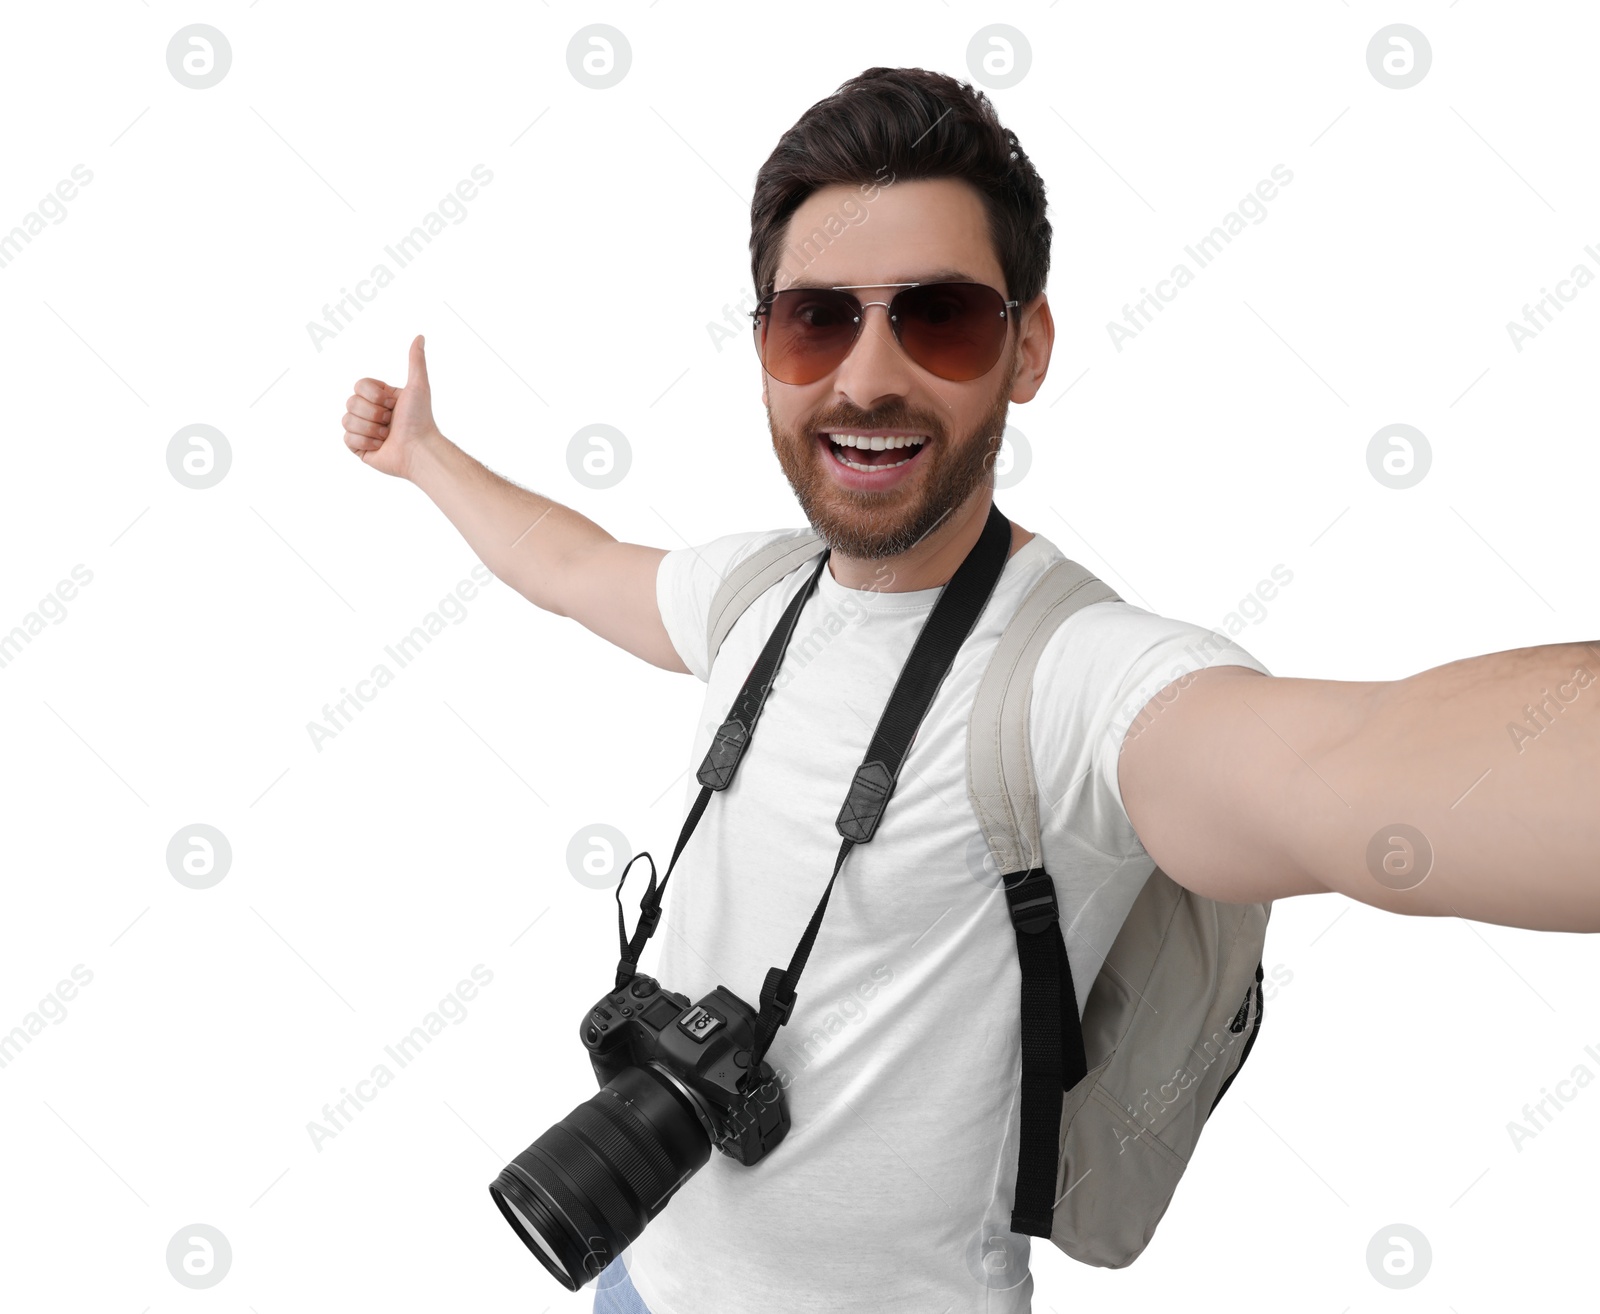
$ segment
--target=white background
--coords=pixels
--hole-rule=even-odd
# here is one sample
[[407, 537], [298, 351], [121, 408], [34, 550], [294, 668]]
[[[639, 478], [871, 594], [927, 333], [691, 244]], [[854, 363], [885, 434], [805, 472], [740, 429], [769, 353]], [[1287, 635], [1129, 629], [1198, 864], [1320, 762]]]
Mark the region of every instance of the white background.
[[[1032, 463], [999, 504], [1148, 609], [1214, 626], [1279, 562], [1294, 578], [1239, 640], [1279, 675], [1384, 680], [1485, 651], [1596, 637], [1594, 361], [1600, 290], [1584, 290], [1520, 353], [1505, 328], [1600, 242], [1593, 140], [1597, 22], [1586, 6], [1326, 2], [1208, 6], [813, 4], [781, 11], [665, 0], [648, 5], [114, 4], [7, 6], [0, 45], [1, 233], [83, 163], [94, 179], [0, 274], [0, 367], [6, 421], [0, 631], [19, 623], [79, 563], [94, 579], [0, 673], [6, 846], [0, 1032], [18, 1024], [79, 963], [94, 979], [1, 1073], [0, 1287], [21, 1309], [589, 1308], [556, 1286], [500, 1221], [485, 1188], [504, 1162], [594, 1089], [576, 1025], [616, 961], [614, 900], [572, 877], [568, 843], [601, 822], [666, 863], [681, 822], [699, 682], [647, 666], [494, 583], [335, 739], [314, 748], [307, 727], [473, 568], [473, 554], [422, 494], [353, 460], [338, 423], [355, 378], [404, 379], [406, 343], [425, 332], [440, 427], [491, 467], [594, 518], [620, 539], [675, 548], [730, 532], [804, 523], [772, 453], [747, 331], [719, 351], [706, 327], [749, 293], [748, 204], [755, 173], [785, 127], [842, 81], [876, 63], [969, 75], [968, 42], [989, 22], [1016, 27], [1032, 51], [1028, 75], [991, 97], [1050, 187], [1056, 351], [1040, 397], [1011, 411]], [[1590, 1086], [1519, 1153], [1505, 1124], [1600, 1046], [1592, 938], [1388, 915], [1330, 894], [1275, 905], [1266, 962], [1291, 974], [1146, 1254], [1124, 1272], [1089, 1269], [1035, 1244], [1036, 1307], [1455, 1311], [1590, 1303], [1600, 1087]], [[1294, 181], [1137, 339], [1116, 350], [1105, 327], [1280, 163]], [[315, 1148], [306, 1127], [480, 963], [494, 982], [339, 1135]], [[306, 328], [479, 163], [494, 179], [440, 237], [320, 351]], [[1368, 1273], [1368, 1239], [1397, 1221], [1422, 1229], [1434, 1257], [1422, 1285], [1392, 1293]], [[167, 1242], [193, 1222], [220, 1228], [234, 1256], [221, 1285], [190, 1292], [167, 1272]], [[1367, 440], [1393, 422], [1421, 428], [1434, 457], [1423, 482], [1397, 492], [1368, 473]], [[1415, 87], [1390, 90], [1367, 70], [1368, 39], [1395, 21], [1426, 33], [1433, 66]], [[233, 64], [217, 86], [192, 91], [167, 70], [168, 41], [194, 21], [225, 33]], [[212, 889], [180, 886], [164, 856], [175, 833], [199, 821], [227, 835], [233, 863]], [[232, 453], [226, 479], [195, 491], [168, 473], [168, 441], [195, 422], [221, 429]], [[614, 488], [588, 489], [569, 471], [568, 439], [594, 422], [626, 434], [632, 467]], [[568, 73], [568, 41], [596, 21], [625, 34], [632, 68], [606, 91]]]

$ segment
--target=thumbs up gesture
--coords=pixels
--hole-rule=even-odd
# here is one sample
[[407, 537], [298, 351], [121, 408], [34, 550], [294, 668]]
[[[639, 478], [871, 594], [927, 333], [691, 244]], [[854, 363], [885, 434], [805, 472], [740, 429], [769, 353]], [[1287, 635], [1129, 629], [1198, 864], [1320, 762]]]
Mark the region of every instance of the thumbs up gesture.
[[357, 381], [343, 418], [345, 444], [370, 466], [392, 476], [410, 479], [415, 455], [423, 445], [440, 435], [433, 416], [422, 334], [417, 336], [410, 345], [406, 383], [399, 389], [379, 379], [363, 378]]

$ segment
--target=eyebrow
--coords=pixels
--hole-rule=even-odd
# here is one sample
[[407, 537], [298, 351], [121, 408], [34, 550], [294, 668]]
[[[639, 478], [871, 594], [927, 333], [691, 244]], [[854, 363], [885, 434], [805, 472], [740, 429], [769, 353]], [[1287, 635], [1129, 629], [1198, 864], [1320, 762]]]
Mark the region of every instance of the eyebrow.
[[[894, 280], [890, 282], [917, 282], [922, 283], [945, 282], [965, 282], [980, 283], [984, 281], [963, 270], [951, 268], [943, 268], [923, 273], [919, 277]], [[813, 290], [834, 287], [832, 283], [817, 281], [804, 281], [784, 285], [789, 290]]]

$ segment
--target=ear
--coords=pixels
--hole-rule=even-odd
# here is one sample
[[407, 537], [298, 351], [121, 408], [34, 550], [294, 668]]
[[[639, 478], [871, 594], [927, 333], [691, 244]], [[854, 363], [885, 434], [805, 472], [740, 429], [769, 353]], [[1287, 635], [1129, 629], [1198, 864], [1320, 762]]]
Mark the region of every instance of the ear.
[[1019, 404], [1031, 401], [1040, 390], [1049, 365], [1055, 333], [1053, 319], [1046, 294], [1042, 290], [1033, 301], [1019, 309], [1027, 313], [1024, 320], [1025, 326], [1018, 348], [1017, 369], [1013, 379], [1010, 400]]

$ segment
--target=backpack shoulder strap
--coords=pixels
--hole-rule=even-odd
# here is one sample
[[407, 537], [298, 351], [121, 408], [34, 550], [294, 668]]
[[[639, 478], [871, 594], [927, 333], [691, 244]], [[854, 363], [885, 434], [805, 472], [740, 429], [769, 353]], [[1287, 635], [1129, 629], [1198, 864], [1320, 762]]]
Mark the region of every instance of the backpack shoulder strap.
[[714, 596], [708, 615], [707, 665], [713, 665], [722, 642], [736, 621], [754, 599], [806, 560], [815, 556], [822, 548], [821, 537], [808, 527], [795, 530], [765, 545], [735, 564], [723, 579]]
[[1031, 588], [1003, 632], [975, 695], [968, 738], [968, 787], [997, 871], [1008, 873], [1042, 865], [1036, 787], [1028, 729], [1028, 717], [1034, 671], [1042, 651], [1058, 627], [1081, 607], [1097, 601], [1121, 600], [1115, 592], [1078, 563], [1065, 559], [1054, 564]]
[[1021, 975], [1021, 1120], [1017, 1174], [1010, 1228], [1014, 1232], [1047, 1237], [1052, 1230], [1063, 1092], [1080, 1084], [1088, 1070], [1076, 993], [1062, 930], [1053, 877], [1044, 868], [1035, 780], [1027, 727], [1034, 672], [1043, 649], [1058, 627], [1082, 606], [1119, 596], [1076, 562], [1064, 559], [1052, 565], [1031, 588], [1003, 630], [974, 697], [968, 732], [968, 789], [992, 859], [1004, 882], [1009, 913], [1015, 930]]

